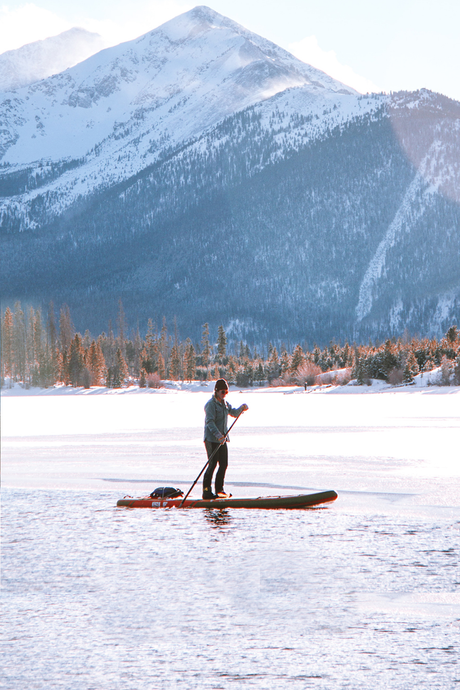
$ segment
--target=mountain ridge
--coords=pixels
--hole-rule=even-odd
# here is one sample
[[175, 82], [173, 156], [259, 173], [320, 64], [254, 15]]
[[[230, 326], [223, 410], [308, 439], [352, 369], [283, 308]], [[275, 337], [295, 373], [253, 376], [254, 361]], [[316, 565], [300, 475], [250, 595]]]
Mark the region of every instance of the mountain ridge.
[[[178, 327], [196, 338], [205, 320], [215, 327], [223, 322], [232, 337], [257, 341], [296, 338], [323, 343], [331, 338], [365, 339], [400, 333], [406, 329], [435, 335], [444, 332], [458, 317], [460, 286], [459, 192], [460, 171], [460, 103], [425, 90], [413, 93], [359, 95], [316, 72], [317, 83], [310, 68], [275, 46], [205, 7], [199, 7], [127, 44], [97, 54], [78, 66], [28, 89], [29, 102], [1, 100], [0, 107], [22, 119], [29, 114], [20, 136], [28, 137], [40, 121], [47, 127], [45, 103], [55, 103], [55, 113], [71, 116], [70, 125], [80, 136], [78, 155], [21, 161], [13, 144], [5, 149], [0, 174], [0, 223], [3, 241], [1, 291], [4, 300], [66, 301], [71, 307], [76, 324], [101, 330], [121, 299], [134, 320], [177, 316]], [[106, 118], [99, 132], [95, 112]], [[87, 123], [93, 118], [92, 137], [86, 137]], [[139, 74], [150, 77], [139, 91]], [[118, 113], [103, 112], [110, 102]], [[31, 110], [32, 95], [38, 111]]]

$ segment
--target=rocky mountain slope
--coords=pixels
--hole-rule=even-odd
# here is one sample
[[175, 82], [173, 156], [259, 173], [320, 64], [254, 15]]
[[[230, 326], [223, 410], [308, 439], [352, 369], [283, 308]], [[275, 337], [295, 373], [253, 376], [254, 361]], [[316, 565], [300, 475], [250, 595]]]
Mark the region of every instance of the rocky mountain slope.
[[302, 339], [320, 342], [333, 338], [382, 337], [405, 330], [437, 334], [458, 318], [460, 283], [459, 138], [460, 104], [426, 91], [409, 94], [359, 96], [353, 91], [208, 8], [199, 7], [132, 42], [103, 51], [64, 73], [0, 98], [1, 128], [0, 209], [2, 235], [1, 282], [3, 301], [68, 302], [78, 328], [105, 329], [121, 297], [132, 320], [175, 318], [182, 333], [198, 337], [202, 323], [223, 324], [230, 336], [254, 341]]

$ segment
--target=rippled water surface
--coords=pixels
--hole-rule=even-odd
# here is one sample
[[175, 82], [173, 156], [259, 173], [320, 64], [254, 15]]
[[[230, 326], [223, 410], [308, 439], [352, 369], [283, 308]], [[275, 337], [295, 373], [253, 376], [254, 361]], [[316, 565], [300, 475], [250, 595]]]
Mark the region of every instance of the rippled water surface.
[[[429, 411], [431, 416], [410, 424], [398, 417], [393, 426], [385, 419], [386, 436], [372, 431], [389, 445], [380, 457], [377, 448], [366, 458], [357, 452], [367, 429], [356, 430], [355, 448], [350, 447], [350, 430], [339, 432], [343, 414], [324, 416], [323, 438], [340, 433], [336, 448], [346, 448], [346, 457], [330, 447], [322, 459], [306, 454], [305, 467], [292, 462], [294, 442], [286, 449], [286, 438], [303, 438], [299, 430], [278, 428], [258, 455], [253, 449], [240, 465], [237, 458], [250, 446], [251, 428], [240, 429], [241, 446], [233, 443], [228, 485], [234, 493], [255, 494], [279, 493], [287, 477], [305, 488], [324, 471], [327, 480], [316, 489], [338, 489], [339, 499], [327, 507], [311, 510], [281, 511], [239, 510], [132, 510], [114, 507], [127, 488], [138, 496], [155, 487], [141, 477], [172, 477], [175, 485], [193, 479], [202, 462], [201, 447], [195, 452], [185, 430], [174, 430], [194, 461], [187, 467], [178, 465], [171, 444], [162, 436], [150, 437], [148, 464], [138, 432], [132, 432], [132, 466], [115, 454], [113, 436], [76, 437], [12, 436], [5, 441], [7, 486], [2, 492], [2, 648], [3, 665], [1, 688], [84, 690], [174, 688], [245, 688], [302, 690], [306, 688], [451, 689], [460, 686], [460, 519], [458, 470], [434, 463], [411, 443], [422, 429], [439, 441], [459, 424]], [[396, 425], [407, 446], [398, 459], [388, 451]], [[49, 488], [35, 488], [47, 467]], [[309, 439], [318, 438], [318, 427], [304, 430]], [[83, 438], [84, 458], [79, 466], [77, 449]], [[94, 468], [89, 472], [88, 448], [92, 448]], [[158, 442], [156, 460], [151, 460], [155, 437]], [[160, 474], [169, 459], [169, 474]], [[260, 486], [269, 477], [271, 488]]]
[[33, 493], [13, 489], [4, 493], [3, 594], [8, 631], [4, 631], [4, 651], [8, 660], [3, 687], [50, 688], [222, 688], [233, 687], [276, 688], [406, 688], [410, 687], [451, 688], [460, 681], [458, 657], [459, 603], [452, 595], [459, 583], [459, 524], [438, 514], [435, 521], [377, 514], [357, 515], [328, 508], [305, 511], [191, 511], [129, 510], [113, 508], [115, 495], [58, 491]]

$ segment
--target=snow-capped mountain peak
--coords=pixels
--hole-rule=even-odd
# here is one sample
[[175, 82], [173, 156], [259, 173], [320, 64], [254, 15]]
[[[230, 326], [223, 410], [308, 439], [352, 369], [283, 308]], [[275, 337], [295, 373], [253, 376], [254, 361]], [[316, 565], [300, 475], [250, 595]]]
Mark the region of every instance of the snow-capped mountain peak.
[[97, 34], [87, 31], [81, 28], [73, 28], [56, 36], [28, 44], [18, 49], [8, 51], [0, 55], [0, 91], [12, 91], [49, 77], [77, 64], [86, 59], [103, 48], [103, 38]]
[[321, 72], [302, 62], [287, 52], [206, 7], [197, 7], [136, 39], [102, 51], [66, 71], [17, 91], [14, 99], [6, 93], [0, 101], [0, 110], [7, 124], [0, 141], [0, 153], [5, 163], [22, 164], [43, 158], [81, 157], [97, 146], [120, 137], [120, 131], [131, 129], [146, 142], [145, 153], [156, 139], [176, 141], [191, 136], [235, 112], [292, 87], [305, 87], [314, 95], [322, 97], [328, 94], [352, 94], [352, 90]]

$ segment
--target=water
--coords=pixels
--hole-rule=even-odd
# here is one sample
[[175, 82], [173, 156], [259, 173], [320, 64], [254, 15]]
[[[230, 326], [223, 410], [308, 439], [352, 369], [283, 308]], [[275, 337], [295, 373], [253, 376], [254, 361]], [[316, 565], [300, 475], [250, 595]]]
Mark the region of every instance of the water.
[[425, 518], [371, 513], [364, 515], [331, 507], [306, 511], [188, 511], [130, 510], [114, 508], [114, 492], [96, 497], [90, 492], [9, 490], [4, 493], [3, 596], [5, 622], [3, 648], [7, 663], [2, 687], [86, 689], [125, 688], [338, 688], [453, 688], [460, 680], [458, 637], [460, 630], [459, 568], [458, 549], [460, 522], [438, 513], [434, 522]]
[[[327, 458], [310, 457], [307, 469], [292, 458], [303, 432], [286, 426], [271, 434], [259, 455], [252, 449], [242, 464], [236, 434], [231, 451], [228, 488], [245, 495], [283, 493], [277, 486], [312, 486], [308, 482], [323, 466], [327, 483], [311, 488], [338, 489], [339, 500], [327, 507], [303, 511], [135, 510], [115, 508], [116, 500], [127, 491], [138, 496], [153, 488], [141, 476], [193, 480], [203, 460], [185, 427], [174, 429], [179, 446], [188, 448], [193, 458], [190, 468], [180, 464], [166, 431], [149, 438], [149, 460], [144, 453], [145, 430], [122, 438], [136, 438], [129, 464], [121, 462], [122, 442], [115, 454], [112, 427], [91, 442], [84, 429], [67, 428], [68, 435], [37, 435], [37, 407], [32, 432], [5, 437], [5, 461], [8, 486], [2, 490], [2, 644], [3, 669], [0, 688], [87, 690], [179, 688], [302, 690], [308, 688], [391, 689], [460, 687], [460, 523], [458, 457], [449, 472], [447, 464], [429, 464], [429, 451], [407, 452], [415, 429], [431, 429], [433, 445], [458, 423], [436, 414], [436, 402], [417, 423], [405, 423], [400, 415], [391, 427], [388, 415], [379, 419], [390, 437], [396, 428], [405, 440], [405, 461], [377, 453], [365, 459], [357, 453], [369, 428], [357, 429], [354, 449], [349, 430], [341, 432], [345, 407], [324, 419], [329, 430]], [[78, 465], [77, 447], [93, 448], [93, 469], [88, 454]], [[331, 448], [330, 435], [337, 434], [336, 450], [347, 445], [347, 458]], [[239, 437], [244, 448], [252, 437], [249, 426]], [[305, 431], [311, 439], [319, 434], [316, 426]], [[169, 460], [168, 475], [160, 473]], [[158, 453], [152, 462], [152, 443]]]

